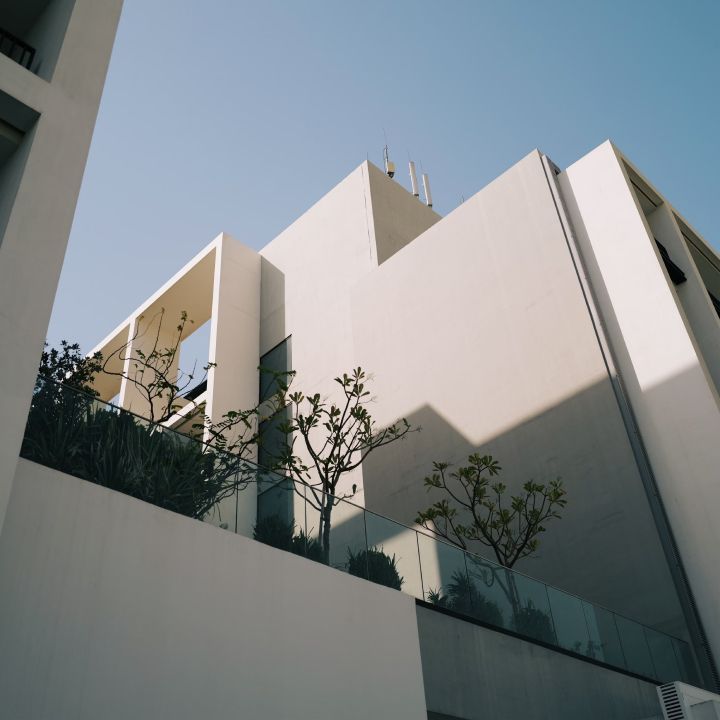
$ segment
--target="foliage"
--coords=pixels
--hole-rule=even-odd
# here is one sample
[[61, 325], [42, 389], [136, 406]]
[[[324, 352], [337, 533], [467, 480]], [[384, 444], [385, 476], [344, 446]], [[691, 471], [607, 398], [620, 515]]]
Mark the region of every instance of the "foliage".
[[[416, 522], [466, 550], [470, 541], [477, 541], [492, 549], [500, 565], [510, 568], [520, 559], [532, 555], [539, 547], [538, 535], [546, 531], [544, 523], [561, 516], [559, 510], [566, 506], [566, 492], [560, 478], [545, 484], [529, 481], [522, 486], [522, 492], [506, 498], [508, 488], [501, 482], [491, 482], [490, 478], [498, 475], [501, 470], [498, 462], [488, 455], [471, 454], [468, 458], [468, 465], [460, 467], [455, 472], [449, 472], [450, 463], [434, 463], [435, 472], [423, 480], [428, 489], [440, 489], [455, 502], [452, 506], [445, 497], [417, 514]], [[469, 515], [470, 523], [466, 525], [461, 522], [458, 507]]]
[[60, 348], [48, 348], [48, 342], [45, 343], [38, 372], [41, 380], [48, 380], [82, 390], [96, 396], [96, 391], [91, 387], [95, 376], [102, 370], [102, 356], [99, 352], [89, 356], [85, 356], [81, 353], [79, 344], [75, 343], [71, 344], [62, 339]]
[[246, 410], [231, 410], [224, 414], [218, 422], [214, 423], [208, 415], [203, 414], [203, 422], [193, 425], [194, 429], [203, 429], [210, 445], [220, 450], [232, 453], [246, 459], [253, 455], [255, 449], [261, 438], [259, 431], [259, 406]]
[[[468, 575], [460, 570], [453, 572], [451, 582], [446, 585], [446, 594], [442, 594], [442, 589], [430, 590], [427, 596], [431, 603], [480, 620], [494, 626], [501, 627], [505, 625], [501, 608], [494, 602], [487, 599]], [[548, 613], [535, 607], [531, 599], [523, 603], [516, 597], [511, 610], [510, 627], [519, 634], [552, 644], [556, 642], [552, 621]]]
[[322, 562], [322, 551], [319, 543], [316, 539], [308, 537], [302, 529], [295, 535], [295, 524], [287, 522], [277, 515], [272, 515], [258, 521], [253, 530], [254, 539], [270, 546], [296, 554], [318, 562]]
[[465, 573], [458, 570], [453, 573], [450, 583], [446, 585], [446, 592], [444, 596], [441, 589], [429, 590], [428, 595], [429, 602], [456, 612], [480, 619], [489, 624], [501, 627], [503, 626], [503, 615], [496, 603], [488, 599], [480, 592], [475, 584]]
[[[147, 353], [133, 344], [145, 335], [139, 331], [143, 317], [138, 318], [133, 336], [104, 359], [101, 353], [83, 356], [77, 343], [71, 344], [63, 339], [60, 348], [47, 349], [43, 352], [39, 369], [40, 376], [84, 391], [94, 396], [99, 395], [92, 385], [97, 374], [115, 375], [132, 383], [146, 402], [149, 420], [158, 424], [165, 422], [179, 409], [189, 403], [194, 405], [194, 400], [188, 400], [184, 395], [196, 377], [196, 367], [187, 373], [176, 366], [183, 337], [188, 323], [192, 324], [185, 311], [181, 311], [179, 323], [173, 330], [169, 347], [162, 347], [160, 343], [166, 311], [162, 308], [145, 326], [146, 330], [155, 327], [151, 348]], [[246, 460], [253, 455], [261, 439], [259, 431], [260, 423], [277, 412], [274, 396], [261, 405], [245, 410], [230, 410], [215, 423], [206, 415], [202, 414], [202, 422], [193, 424], [192, 429], [207, 438], [207, 442], [218, 450], [232, 453]], [[208, 372], [216, 364], [208, 363], [202, 367], [203, 374], [198, 385], [206, 381]], [[119, 360], [122, 369], [113, 371], [109, 368]], [[271, 372], [260, 367], [262, 373]]]
[[258, 541], [270, 546], [283, 550], [289, 551], [291, 546], [294, 534], [294, 525], [285, 521], [279, 515], [271, 515], [258, 521], [253, 529], [253, 538]]
[[287, 406], [286, 395], [289, 381], [295, 373], [289, 372], [280, 372], [260, 366], [258, 370], [262, 380], [277, 389], [255, 407], [244, 410], [229, 410], [216, 423], [206, 414], [202, 415], [202, 422], [192, 427], [196, 429], [203, 429], [203, 433], [209, 443], [217, 449], [232, 453], [246, 459], [255, 455], [255, 450], [262, 445], [265, 432], [262, 429], [264, 424], [275, 419], [275, 431], [283, 425], [283, 411]]
[[[279, 427], [286, 441], [277, 459], [277, 467], [288, 473], [293, 480], [294, 489], [320, 514], [319, 536], [325, 562], [329, 560], [332, 509], [342, 500], [353, 496], [357, 487], [353, 485], [351, 491], [338, 496], [339, 481], [359, 466], [370, 453], [402, 438], [413, 429], [405, 418], [383, 429], [378, 428], [366, 406], [371, 400], [367, 386], [368, 378], [361, 367], [350, 372], [334, 379], [340, 388], [342, 400], [339, 404], [321, 398], [319, 394], [306, 396], [301, 392], [288, 393], [287, 385], [282, 386], [276, 407], [283, 407], [287, 399], [291, 410], [291, 419]], [[301, 440], [308, 458], [307, 462], [296, 452], [295, 442]]]
[[[133, 333], [129, 340], [113, 351], [103, 360], [101, 370], [105, 374], [118, 376], [133, 384], [140, 395], [146, 402], [146, 411], [151, 422], [162, 423], [171, 418], [183, 405], [180, 400], [191, 385], [204, 382], [213, 363], [207, 363], [202, 368], [203, 374], [199, 381], [195, 382], [197, 368], [195, 364], [190, 372], [181, 370], [178, 366], [180, 346], [186, 334], [188, 323], [193, 324], [185, 310], [181, 311], [178, 323], [171, 331], [169, 345], [161, 345], [161, 339], [168, 336], [164, 331], [165, 309], [161, 308], [151, 319], [139, 316], [134, 324]], [[154, 331], [146, 343], [140, 343], [145, 337], [154, 327]], [[110, 369], [119, 362], [121, 370]]]
[[34, 395], [21, 452], [25, 458], [193, 518], [201, 519], [221, 500], [233, 494], [242, 483], [242, 474], [238, 474], [238, 459], [233, 456], [208, 451], [206, 446], [173, 432], [163, 432], [161, 428], [144, 422], [129, 413], [118, 411], [95, 400], [92, 396], [49, 380], [40, 379]]
[[293, 536], [290, 551], [295, 554], [303, 556], [316, 562], [324, 562], [324, 558], [322, 548], [318, 540], [307, 535], [301, 528], [297, 534]]
[[400, 591], [405, 578], [400, 576], [397, 567], [397, 560], [394, 554], [391, 558], [381, 549], [374, 547], [366, 550], [361, 550], [355, 554], [348, 547], [348, 555], [347, 570], [349, 574], [367, 579], [371, 581]]
[[514, 626], [516, 631], [520, 634], [542, 641], [552, 644], [556, 643], [555, 633], [553, 627], [551, 619], [548, 613], [535, 607], [530, 599], [526, 604], [517, 609], [514, 614]]

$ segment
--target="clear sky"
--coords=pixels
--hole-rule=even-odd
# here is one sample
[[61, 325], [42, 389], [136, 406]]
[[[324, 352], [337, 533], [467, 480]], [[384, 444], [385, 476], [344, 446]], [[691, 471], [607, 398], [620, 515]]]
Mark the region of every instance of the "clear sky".
[[444, 215], [537, 146], [563, 168], [610, 137], [711, 244], [720, 247], [720, 0], [565, 0], [326, 0], [255, 0], [126, 0], [124, 6], [50, 328], [49, 341], [72, 340], [89, 349], [222, 230], [254, 248], [261, 248], [366, 158], [381, 165], [385, 135], [401, 182], [407, 185], [407, 153], [430, 175], [436, 210]]

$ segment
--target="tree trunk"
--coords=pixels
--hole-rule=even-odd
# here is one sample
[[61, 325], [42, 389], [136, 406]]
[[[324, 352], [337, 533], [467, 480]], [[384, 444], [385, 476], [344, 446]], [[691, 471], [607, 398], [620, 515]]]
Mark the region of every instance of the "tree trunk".
[[321, 526], [322, 530], [321, 535], [321, 541], [323, 557], [323, 562], [329, 565], [330, 557], [330, 537], [332, 505], [332, 498], [326, 495], [324, 507], [321, 513]]

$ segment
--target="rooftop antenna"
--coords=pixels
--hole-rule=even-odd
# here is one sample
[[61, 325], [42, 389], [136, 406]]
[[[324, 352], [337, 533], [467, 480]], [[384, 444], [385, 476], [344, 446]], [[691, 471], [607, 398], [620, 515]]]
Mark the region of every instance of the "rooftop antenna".
[[433, 204], [428, 175], [427, 173], [422, 173], [422, 180], [424, 193], [425, 197], [426, 205], [431, 208]]
[[409, 171], [411, 183], [412, 193], [416, 198], [419, 198], [419, 191], [417, 178], [415, 164], [412, 160], [409, 160]]
[[384, 155], [385, 171], [387, 175], [391, 178], [393, 178], [395, 173], [395, 165], [389, 158], [388, 145], [387, 147], [387, 143], [384, 148]]

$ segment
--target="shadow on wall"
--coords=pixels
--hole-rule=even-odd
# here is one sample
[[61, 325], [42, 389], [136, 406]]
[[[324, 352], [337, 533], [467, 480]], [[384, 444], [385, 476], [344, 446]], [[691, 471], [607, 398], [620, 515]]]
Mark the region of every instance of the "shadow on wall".
[[283, 340], [286, 336], [285, 299], [285, 276], [283, 272], [261, 255], [261, 296], [260, 353], [264, 354]]
[[[432, 472], [432, 460], [463, 464], [472, 451], [494, 455], [504, 469], [499, 478], [513, 490], [530, 478], [543, 483], [561, 476], [568, 491], [568, 503], [561, 520], [553, 520], [542, 537], [538, 556], [517, 563], [516, 569], [570, 592], [675, 635], [688, 638], [687, 627], [646, 496], [609, 381], [602, 381], [479, 445], [475, 445], [430, 406], [422, 407], [407, 417], [412, 424], [422, 426], [422, 431], [369, 457], [362, 467], [366, 508], [412, 526], [418, 510], [425, 509], [440, 496], [426, 490], [422, 479]], [[491, 549], [480, 545], [472, 550], [494, 560]]]

